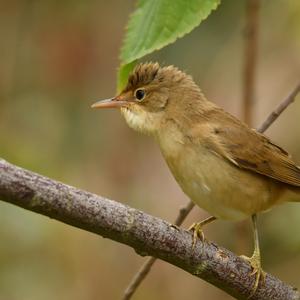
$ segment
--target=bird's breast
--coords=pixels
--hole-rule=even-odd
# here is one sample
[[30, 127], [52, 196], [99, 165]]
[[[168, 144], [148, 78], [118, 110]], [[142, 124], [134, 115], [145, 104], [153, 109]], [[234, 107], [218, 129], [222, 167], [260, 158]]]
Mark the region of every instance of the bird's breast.
[[196, 145], [186, 141], [177, 134], [174, 139], [169, 133], [168, 137], [159, 142], [164, 157], [172, 173], [184, 192], [198, 205], [216, 217], [222, 219], [237, 220], [243, 219], [254, 213], [268, 209], [276, 200], [278, 192], [273, 181], [248, 171], [238, 168], [228, 161], [216, 154], [204, 145]]

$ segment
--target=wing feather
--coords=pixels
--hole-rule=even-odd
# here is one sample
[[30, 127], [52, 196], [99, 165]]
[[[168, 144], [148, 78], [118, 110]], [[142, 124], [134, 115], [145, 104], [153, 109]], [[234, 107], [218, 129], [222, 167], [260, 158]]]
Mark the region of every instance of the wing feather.
[[[191, 131], [193, 138], [206, 144], [206, 146], [218, 155], [227, 159], [232, 163], [241, 168], [255, 172], [293, 186], [300, 187], [300, 168], [293, 161], [287, 152], [283, 149], [269, 140], [266, 136], [252, 129], [234, 117], [222, 111], [222, 116], [215, 114], [210, 117], [210, 122], [203, 122], [197, 125], [195, 129]], [[221, 116], [222, 122], [219, 121]], [[202, 139], [198, 139], [201, 135]]]

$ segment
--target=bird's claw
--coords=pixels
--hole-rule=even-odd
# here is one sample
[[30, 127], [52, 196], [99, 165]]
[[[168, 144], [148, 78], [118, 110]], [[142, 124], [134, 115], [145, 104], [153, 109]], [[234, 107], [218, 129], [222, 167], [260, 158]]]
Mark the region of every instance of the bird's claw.
[[252, 298], [252, 297], [255, 293], [258, 287], [260, 281], [261, 279], [264, 285], [265, 282], [266, 274], [262, 269], [261, 265], [261, 261], [260, 257], [257, 253], [253, 253], [252, 257], [243, 256], [245, 255], [239, 256], [242, 258], [248, 262], [249, 262], [252, 268], [252, 272], [250, 273], [250, 277], [251, 276], [255, 275], [255, 282], [250, 295], [249, 295], [248, 299]]
[[202, 229], [202, 225], [200, 221], [199, 223], [193, 223], [188, 229], [189, 231], [193, 231], [193, 238], [192, 245], [192, 249], [194, 249], [196, 242], [198, 238], [202, 241], [204, 241], [204, 234]]

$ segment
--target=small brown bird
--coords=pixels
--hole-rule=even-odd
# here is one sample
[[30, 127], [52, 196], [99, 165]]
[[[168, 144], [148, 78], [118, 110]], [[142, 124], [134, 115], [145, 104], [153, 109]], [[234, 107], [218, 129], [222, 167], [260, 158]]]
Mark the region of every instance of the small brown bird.
[[94, 108], [119, 108], [128, 125], [135, 130], [154, 136], [168, 165], [176, 180], [186, 195], [190, 197], [193, 202], [210, 213], [212, 217], [191, 226], [194, 231], [194, 240], [202, 234], [201, 226], [216, 219], [241, 220], [252, 216], [254, 231], [255, 249], [252, 258], [246, 258], [250, 263], [256, 276], [253, 294], [257, 288], [260, 277], [264, 275], [261, 264], [256, 219], [256, 214], [267, 210], [277, 204], [287, 201], [300, 201], [300, 169], [291, 159], [287, 152], [253, 129], [205, 98], [200, 89], [189, 76], [172, 66], [160, 67], [158, 63], [147, 63], [137, 65], [128, 79], [127, 86], [118, 96], [92, 104]]

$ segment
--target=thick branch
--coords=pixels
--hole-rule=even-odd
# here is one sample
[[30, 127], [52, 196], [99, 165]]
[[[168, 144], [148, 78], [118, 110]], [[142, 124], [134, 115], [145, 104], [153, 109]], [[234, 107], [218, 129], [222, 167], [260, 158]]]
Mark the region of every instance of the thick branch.
[[[156, 260], [156, 258], [154, 257], [149, 257], [143, 264], [133, 278], [126, 289], [122, 298], [122, 300], [127, 300], [131, 299], [132, 296], [138, 287], [145, 278], [150, 271], [152, 267]], [[188, 204], [179, 209], [179, 213], [174, 223], [176, 226], [180, 226], [188, 215], [195, 205], [190, 199], [188, 203]]]
[[[203, 242], [198, 241], [193, 251], [191, 246], [192, 238], [189, 232], [171, 225], [167, 222], [122, 204], [58, 182], [15, 166], [3, 160], [0, 160], [0, 198], [5, 201], [35, 212], [45, 215], [63, 222], [131, 246], [139, 255], [150, 255], [166, 261], [188, 272], [213, 284], [238, 299], [246, 299], [250, 293], [254, 283], [255, 276], [250, 276], [251, 268], [248, 263], [231, 252], [208, 241]], [[299, 293], [295, 289], [269, 274], [267, 274], [265, 285], [261, 284], [252, 299], [285, 300], [300, 299]]]

